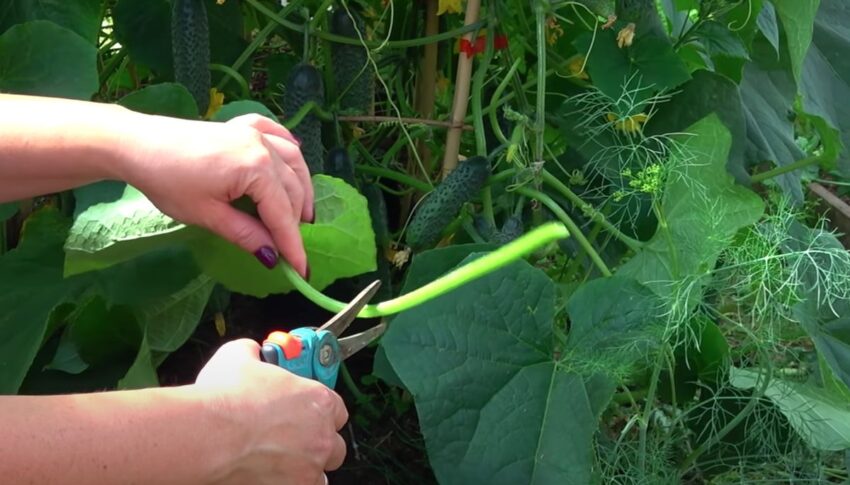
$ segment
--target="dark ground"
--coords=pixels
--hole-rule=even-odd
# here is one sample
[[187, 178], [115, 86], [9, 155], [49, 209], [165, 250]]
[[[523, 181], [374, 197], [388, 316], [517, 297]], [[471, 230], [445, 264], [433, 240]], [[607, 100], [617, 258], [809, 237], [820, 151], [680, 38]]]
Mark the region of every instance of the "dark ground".
[[[396, 388], [391, 388], [371, 377], [374, 348], [365, 348], [346, 361], [347, 368], [361, 393], [367, 396], [369, 403], [357, 402], [355, 394], [345, 383], [341, 371], [336, 390], [343, 397], [350, 415], [349, 422], [342, 434], [348, 445], [348, 453], [344, 464], [338, 471], [327, 473], [331, 484], [431, 484], [436, 482], [428, 464], [414, 406], [411, 399]], [[192, 382], [200, 369], [220, 345], [228, 340], [244, 337], [252, 338], [260, 342], [273, 330], [287, 330], [300, 326], [320, 326], [331, 314], [294, 293], [258, 299], [232, 294], [229, 306], [225, 312], [226, 334], [221, 338], [217, 332], [212, 315], [205, 317], [190, 340], [159, 367], [161, 385], [176, 385]], [[348, 332], [356, 333], [378, 322], [365, 320], [354, 322]], [[329, 290], [326, 294], [342, 299], [345, 295], [335, 295]]]

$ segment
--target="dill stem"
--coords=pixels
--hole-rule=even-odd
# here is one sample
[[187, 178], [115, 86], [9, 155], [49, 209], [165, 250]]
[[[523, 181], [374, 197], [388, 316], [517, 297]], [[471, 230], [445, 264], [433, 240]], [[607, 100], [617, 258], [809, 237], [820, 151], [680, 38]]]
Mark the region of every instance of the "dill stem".
[[639, 425], [639, 467], [643, 477], [646, 473], [646, 457], [647, 435], [650, 417], [657, 392], [657, 387], [661, 371], [666, 358], [666, 354], [668, 350], [669, 344], [665, 343], [659, 351], [653, 370], [649, 389], [647, 393], [643, 413]]

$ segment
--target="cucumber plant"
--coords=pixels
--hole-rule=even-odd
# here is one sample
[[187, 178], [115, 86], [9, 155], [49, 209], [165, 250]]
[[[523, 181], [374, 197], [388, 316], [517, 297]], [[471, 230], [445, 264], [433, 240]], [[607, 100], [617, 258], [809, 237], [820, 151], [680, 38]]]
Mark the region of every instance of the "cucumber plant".
[[[278, 120], [299, 137], [317, 195], [317, 222], [301, 228], [313, 272], [307, 282], [285, 266], [271, 273], [237, 248], [169, 220], [131, 188], [101, 184], [52, 197], [50, 204], [16, 203], [0, 261], [1, 332], [35, 329], [0, 346], [0, 389], [8, 393], [139, 387], [176, 381], [167, 371], [169, 354], [206, 355], [223, 339], [261, 333], [242, 319], [248, 303], [292, 292], [287, 311], [337, 310], [344, 298], [377, 277], [384, 282], [382, 295], [361, 316], [388, 319], [388, 331], [371, 351], [360, 353], [342, 378], [362, 461], [345, 463], [339, 475], [374, 464], [358, 481], [394, 480], [403, 483], [846, 483], [850, 444], [850, 338], [850, 255], [808, 185], [814, 180], [838, 194], [850, 175], [850, 117], [837, 101], [850, 96], [850, 66], [838, 53], [850, 50], [850, 13], [842, 0], [615, 0], [317, 1], [117, 0], [70, 11], [54, 2], [0, 14], [0, 67], [0, 91], [51, 94], [116, 103], [147, 112], [219, 122], [250, 111]], [[136, 360], [98, 349], [101, 335], [123, 334]], [[222, 75], [211, 98], [210, 70]], [[290, 313], [273, 314], [269, 320], [289, 321]]]

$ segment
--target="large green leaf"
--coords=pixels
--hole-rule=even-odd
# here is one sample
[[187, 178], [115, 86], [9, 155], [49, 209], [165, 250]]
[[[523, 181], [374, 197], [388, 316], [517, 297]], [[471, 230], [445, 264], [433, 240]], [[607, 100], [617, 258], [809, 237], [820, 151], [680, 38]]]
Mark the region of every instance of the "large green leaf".
[[99, 85], [96, 64], [97, 48], [72, 31], [45, 20], [37, 20], [16, 25], [0, 36], [0, 91], [24, 94], [72, 98], [88, 100], [97, 90]]
[[239, 100], [224, 105], [213, 115], [212, 120], [222, 122], [227, 121], [233, 118], [247, 114], [260, 114], [278, 122], [278, 120], [274, 113], [261, 103], [253, 100]]
[[[771, 161], [778, 166], [786, 166], [805, 156], [795, 141], [793, 122], [788, 114], [792, 112], [796, 88], [788, 66], [787, 51], [781, 50], [782, 61], [773, 60], [770, 46], [765, 40], [759, 39], [754, 42], [754, 62], [748, 64], [745, 68], [741, 89], [742, 106], [746, 122], [747, 142], [744, 171], [748, 166], [767, 161]], [[800, 171], [788, 173], [776, 178], [777, 183], [797, 201], [801, 201], [803, 196], [799, 181]]]
[[[850, 404], [809, 383], [798, 383], [780, 379], [773, 379], [768, 383], [765, 393], [784, 414], [793, 428], [814, 448], [829, 451], [838, 451], [850, 448]], [[751, 389], [762, 384], [764, 377], [753, 371], [733, 367], [730, 378], [733, 385], [742, 389]]]
[[198, 118], [197, 105], [189, 92], [183, 85], [176, 83], [161, 83], [159, 84], [151, 85], [130, 93], [119, 100], [119, 104], [129, 109], [143, 113], [190, 119]]
[[820, 120], [828, 126], [819, 128], [831, 159], [827, 163], [838, 161], [840, 167], [846, 174], [850, 169], [850, 105], [845, 102], [835, 102], [850, 97], [850, 60], [846, 54], [850, 48], [850, 4], [842, 0], [822, 0], [815, 22], [813, 42], [804, 61], [801, 86], [803, 109], [806, 113]]
[[170, 2], [166, 0], [119, 0], [113, 8], [114, 30], [117, 39], [133, 61], [145, 65], [164, 76], [171, 76], [173, 69], [172, 63], [170, 22], [171, 14]]
[[[776, 12], [784, 28], [788, 51], [790, 55], [791, 68], [795, 80], [800, 81], [802, 74], [802, 66], [812, 40], [814, 19], [819, 7], [821, 0], [771, 0], [775, 7]], [[832, 19], [834, 23], [839, 19]]]
[[661, 104], [658, 109], [645, 126], [645, 132], [649, 135], [659, 135], [673, 133], [685, 133], [694, 124], [713, 113], [723, 122], [732, 137], [732, 141], [727, 168], [740, 183], [749, 182], [749, 176], [744, 163], [747, 127], [742, 108], [741, 94], [737, 85], [724, 76], [705, 70], [694, 72], [691, 80], [682, 86], [669, 102]]
[[668, 40], [653, 36], [644, 36], [636, 39], [631, 47], [620, 49], [617, 44], [615, 33], [611, 31], [605, 31], [595, 34], [588, 33], [578, 37], [573, 44], [580, 53], [587, 53], [587, 71], [596, 87], [612, 99], [620, 99], [624, 91], [629, 91], [637, 101], [648, 98], [654, 92], [671, 89], [689, 80], [690, 75], [683, 61], [673, 50]]
[[522, 260], [402, 314], [393, 320], [382, 342], [392, 366], [414, 397], [430, 460], [439, 481], [446, 484], [486, 483], [493, 484], [547, 483], [584, 484], [591, 482], [592, 440], [598, 426], [599, 415], [611, 398], [614, 386], [603, 377], [586, 377], [566, 371], [555, 354], [553, 332], [556, 285], [543, 273]]
[[0, 34], [13, 25], [33, 20], [48, 20], [73, 31], [94, 45], [100, 28], [101, 0], [6, 0], [0, 8]]
[[[438, 278], [456, 267], [471, 254], [479, 252], [491, 251], [497, 249], [497, 245], [487, 244], [456, 244], [428, 250], [414, 255], [406, 273], [404, 282], [399, 294], [406, 294]], [[387, 357], [383, 344], [379, 346], [374, 359], [373, 370], [374, 375], [389, 383], [400, 387], [404, 386], [393, 369]], [[389, 317], [390, 321], [398, 315]]]
[[[313, 224], [301, 224], [301, 232], [311, 271], [310, 282], [315, 288], [323, 289], [338, 279], [357, 275], [375, 270], [376, 250], [366, 199], [354, 188], [339, 179], [323, 175], [317, 175], [313, 177], [316, 218]], [[231, 243], [219, 237], [197, 237], [190, 242], [195, 257], [203, 271], [230, 290], [258, 297], [262, 297], [272, 293], [284, 293], [294, 289], [281, 271], [268, 269], [257, 261], [254, 257]]]
[[151, 350], [166, 352], [173, 352], [185, 343], [192, 334], [197, 326], [215, 284], [207, 275], [200, 275], [180, 290], [154, 303], [136, 309], [142, 327], [145, 331], [145, 339]]
[[140, 191], [124, 183], [100, 182], [75, 190], [77, 205], [75, 219], [65, 244], [66, 257], [64, 274], [72, 275], [103, 268], [131, 259], [158, 248], [165, 244], [181, 241], [189, 237], [192, 231], [186, 231], [186, 226], [161, 213]]
[[566, 362], [575, 368], [600, 366], [598, 372], [625, 370], [659, 343], [663, 327], [659, 318], [662, 305], [658, 298], [650, 289], [634, 280], [618, 275], [608, 278], [600, 278], [581, 285], [567, 303], [567, 311], [570, 317], [570, 330], [565, 351]]
[[619, 274], [631, 276], [664, 297], [678, 290], [673, 282], [685, 282], [691, 297], [698, 296], [699, 285], [688, 285], [690, 279], [698, 277], [713, 268], [720, 253], [725, 249], [731, 238], [739, 229], [756, 222], [763, 213], [764, 203], [757, 195], [746, 188], [735, 184], [725, 167], [731, 144], [731, 135], [716, 115], [710, 115], [685, 130], [689, 135], [683, 142], [694, 158], [674, 177], [670, 177], [664, 190], [661, 208], [667, 227], [660, 225], [656, 234], [640, 252], [618, 270]]
[[62, 279], [62, 245], [68, 230], [69, 222], [53, 209], [42, 209], [29, 217], [25, 226], [22, 239], [17, 247], [0, 258], [0, 308], [4, 308], [0, 315], [0, 394], [13, 393], [17, 391], [41, 345], [51, 311], [63, 302], [73, 298], [80, 288], [80, 279]]
[[145, 336], [140, 345], [136, 358], [126, 373], [125, 376], [118, 381], [117, 386], [120, 389], [139, 389], [159, 386], [159, 382], [152, 356], [152, 352], [147, 340], [147, 336]]

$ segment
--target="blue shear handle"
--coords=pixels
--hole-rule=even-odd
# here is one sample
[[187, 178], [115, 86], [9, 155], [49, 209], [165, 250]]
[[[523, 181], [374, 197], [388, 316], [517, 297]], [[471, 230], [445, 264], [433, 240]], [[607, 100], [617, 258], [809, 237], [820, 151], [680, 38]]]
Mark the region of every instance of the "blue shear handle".
[[[322, 330], [317, 332], [309, 328], [299, 328], [289, 332], [292, 336], [296, 337], [301, 341], [302, 347], [301, 353], [295, 358], [287, 359], [282, 350], [277, 344], [266, 344], [274, 346], [277, 356], [277, 365], [299, 376], [310, 379], [317, 380], [331, 389], [335, 388], [338, 374], [340, 349], [336, 337], [330, 332]], [[321, 365], [321, 349], [327, 345], [331, 347], [330, 363], [326, 366]]]

